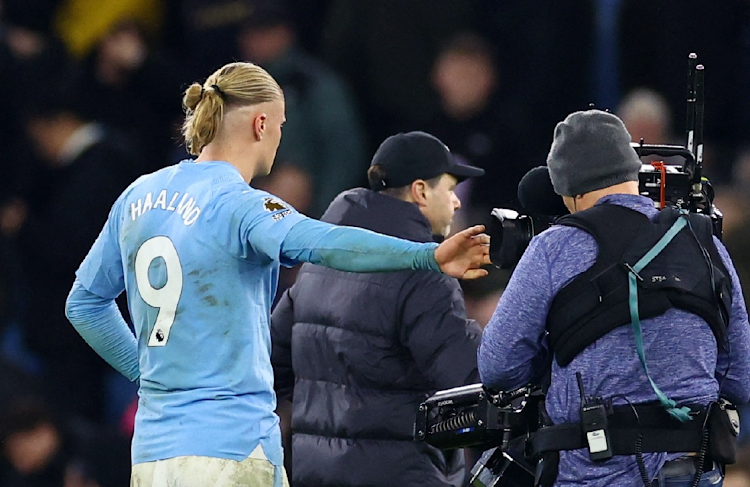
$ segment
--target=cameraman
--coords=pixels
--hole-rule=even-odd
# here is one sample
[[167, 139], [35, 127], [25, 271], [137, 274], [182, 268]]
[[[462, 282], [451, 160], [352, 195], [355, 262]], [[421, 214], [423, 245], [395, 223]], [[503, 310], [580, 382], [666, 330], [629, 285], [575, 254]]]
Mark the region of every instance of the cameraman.
[[[711, 233], [711, 225], [699, 225], [709, 218], [698, 214], [679, 215], [675, 209], [657, 210], [652, 200], [639, 195], [638, 174], [642, 164], [630, 144], [631, 138], [620, 118], [600, 110], [572, 113], [556, 126], [547, 164], [554, 189], [572, 214], [531, 240], [484, 332], [478, 358], [479, 373], [485, 386], [506, 391], [531, 383], [548, 385], [545, 406], [548, 424], [557, 424], [545, 432], [569, 428], [552, 439], [565, 446], [542, 456], [546, 464], [540, 484], [601, 486], [650, 484], [675, 486], [690, 485], [694, 477], [700, 477], [700, 485], [722, 485], [723, 465], [712, 460], [703, 440], [708, 406], [722, 396], [738, 406], [750, 400], [750, 330], [740, 284], [726, 249]], [[638, 284], [635, 318], [633, 314], [626, 255], [639, 261], [680, 217], [690, 221], [652, 262], [652, 268], [662, 272], [648, 282], [669, 283], [666, 287], [642, 290], [650, 284]], [[604, 405], [609, 427], [593, 426], [581, 413], [585, 395], [586, 406]], [[713, 429], [707, 438], [707, 444], [733, 447], [733, 437], [722, 439]], [[661, 309], [644, 309], [651, 298], [669, 298]], [[724, 314], [713, 290], [724, 285]], [[675, 291], [680, 282], [693, 280], [694, 289]], [[587, 442], [586, 432], [597, 430], [599, 441]], [[685, 437], [675, 436], [677, 430], [688, 431]], [[609, 284], [599, 280], [603, 276], [611, 279]], [[661, 428], [658, 435], [648, 428]], [[608, 443], [600, 442], [602, 432]]]

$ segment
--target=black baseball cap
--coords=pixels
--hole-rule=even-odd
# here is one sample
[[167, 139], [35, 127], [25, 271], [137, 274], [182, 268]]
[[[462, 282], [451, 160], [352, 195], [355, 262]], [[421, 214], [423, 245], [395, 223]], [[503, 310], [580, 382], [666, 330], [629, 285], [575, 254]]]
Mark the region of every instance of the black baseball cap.
[[446, 173], [455, 176], [460, 182], [468, 178], [481, 176], [485, 173], [484, 169], [476, 167], [458, 163], [446, 145], [436, 137], [427, 133], [418, 131], [399, 133], [384, 140], [375, 153], [372, 159], [371, 166], [380, 165], [384, 167], [385, 176], [379, 183], [371, 182], [372, 189], [378, 191], [388, 188], [396, 188], [406, 186], [418, 179], [428, 180]]

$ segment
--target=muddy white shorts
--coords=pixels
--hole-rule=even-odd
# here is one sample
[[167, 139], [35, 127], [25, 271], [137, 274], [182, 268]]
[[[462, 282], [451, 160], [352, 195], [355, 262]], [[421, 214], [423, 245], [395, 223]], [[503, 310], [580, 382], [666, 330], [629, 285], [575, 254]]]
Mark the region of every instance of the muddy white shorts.
[[219, 458], [198, 456], [184, 456], [150, 462], [140, 463], [133, 466], [130, 487], [289, 487], [288, 481], [283, 467], [275, 467], [266, 457], [260, 445], [244, 461], [237, 461]]

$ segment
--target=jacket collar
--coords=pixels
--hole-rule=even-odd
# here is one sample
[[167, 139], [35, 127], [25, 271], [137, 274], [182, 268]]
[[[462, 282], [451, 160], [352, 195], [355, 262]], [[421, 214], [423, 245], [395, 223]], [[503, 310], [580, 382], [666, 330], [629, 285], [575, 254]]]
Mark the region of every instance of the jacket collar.
[[339, 194], [330, 205], [321, 220], [333, 224], [359, 227], [380, 233], [413, 241], [422, 242], [431, 242], [436, 240], [432, 233], [430, 223], [414, 203], [404, 201], [364, 188], [356, 188]]

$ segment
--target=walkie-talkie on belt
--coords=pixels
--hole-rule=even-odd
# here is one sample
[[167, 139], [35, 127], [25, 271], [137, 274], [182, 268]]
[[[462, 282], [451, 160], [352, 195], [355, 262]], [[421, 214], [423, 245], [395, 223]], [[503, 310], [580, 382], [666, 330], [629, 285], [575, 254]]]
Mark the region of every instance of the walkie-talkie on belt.
[[607, 420], [607, 413], [604, 401], [600, 398], [586, 398], [581, 373], [577, 371], [576, 376], [581, 397], [581, 407], [580, 411], [582, 428], [587, 442], [591, 460], [594, 461], [601, 461], [609, 459], [613, 456], [609, 435]]

